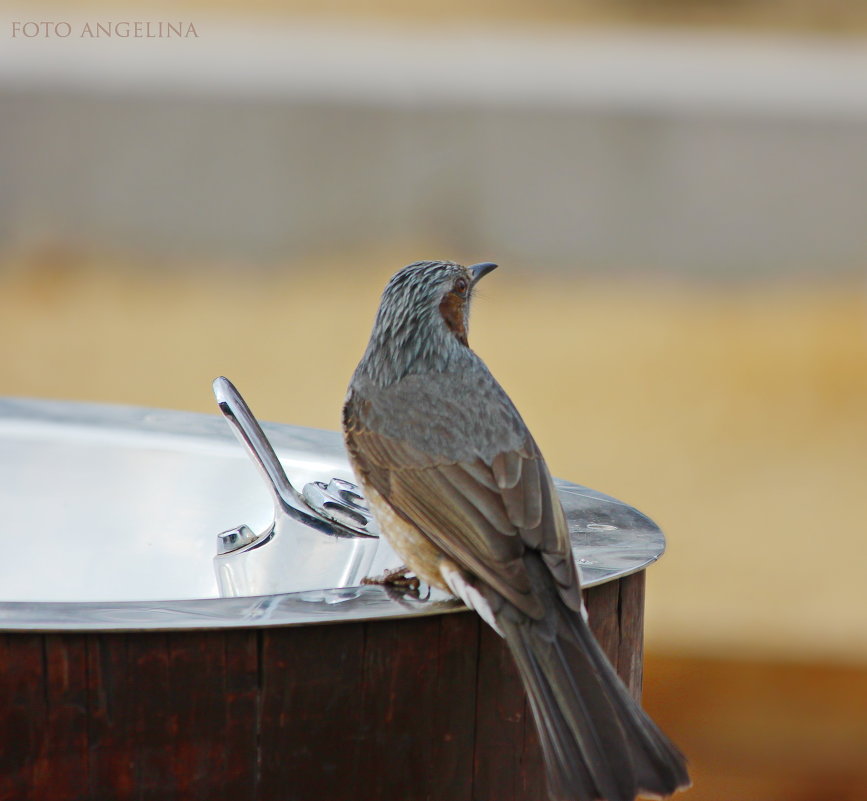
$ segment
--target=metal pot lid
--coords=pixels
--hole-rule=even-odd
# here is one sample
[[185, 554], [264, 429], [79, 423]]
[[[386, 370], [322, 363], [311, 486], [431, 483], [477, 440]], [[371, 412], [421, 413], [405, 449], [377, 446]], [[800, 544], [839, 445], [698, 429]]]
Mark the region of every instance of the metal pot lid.
[[[376, 575], [400, 565], [400, 560], [363, 517], [363, 499], [356, 499], [340, 433], [282, 424], [262, 424], [262, 429], [299, 497], [282, 523], [274, 518], [273, 499], [222, 417], [133, 407], [0, 398], [0, 495], [6, 551], [0, 566], [0, 630], [152, 630], [257, 627], [414, 616], [462, 610], [462, 604], [439, 592], [423, 590], [420, 597], [358, 583], [361, 574]], [[666, 547], [662, 532], [648, 517], [619, 500], [571, 482], [554, 479], [567, 515], [574, 554], [586, 587], [639, 571], [660, 557]], [[307, 551], [286, 544], [309, 541]], [[257, 587], [278, 588], [255, 594]], [[285, 543], [279, 554], [273, 542]]]

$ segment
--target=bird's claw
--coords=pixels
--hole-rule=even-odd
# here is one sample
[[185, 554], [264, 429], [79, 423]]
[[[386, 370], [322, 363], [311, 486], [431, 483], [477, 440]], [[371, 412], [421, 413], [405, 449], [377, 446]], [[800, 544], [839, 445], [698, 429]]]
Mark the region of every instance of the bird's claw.
[[404, 566], [394, 570], [386, 571], [382, 576], [376, 577], [366, 577], [362, 579], [362, 584], [367, 585], [376, 585], [383, 586], [387, 588], [399, 588], [408, 590], [418, 594], [420, 587], [420, 581], [412, 572], [409, 567]]

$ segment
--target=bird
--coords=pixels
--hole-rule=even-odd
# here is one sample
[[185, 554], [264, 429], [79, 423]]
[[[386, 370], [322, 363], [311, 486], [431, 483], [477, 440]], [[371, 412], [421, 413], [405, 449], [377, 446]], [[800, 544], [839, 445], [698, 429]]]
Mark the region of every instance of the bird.
[[464, 266], [452, 261], [419, 261], [397, 270], [384, 289], [367, 347], [351, 378], [343, 408], [343, 431], [349, 462], [384, 537], [416, 577], [459, 598], [505, 639], [527, 694], [539, 735], [546, 771], [548, 793], [552, 801], [631, 801], [640, 795], [662, 798], [690, 785], [685, 757], [637, 704], [618, 677], [590, 631], [564, 513], [543, 455], [512, 401], [468, 342], [469, 309], [478, 281], [498, 266], [490, 262]]

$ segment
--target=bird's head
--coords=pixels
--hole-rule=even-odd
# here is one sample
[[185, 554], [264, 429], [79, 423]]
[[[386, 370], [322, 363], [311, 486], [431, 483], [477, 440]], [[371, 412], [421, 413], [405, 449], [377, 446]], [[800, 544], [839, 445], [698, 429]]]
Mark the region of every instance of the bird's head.
[[370, 374], [375, 374], [383, 379], [380, 383], [388, 383], [410, 372], [441, 368], [460, 350], [468, 348], [467, 338], [470, 303], [473, 291], [478, 281], [498, 265], [487, 262], [468, 266], [446, 261], [420, 261], [402, 268], [390, 280], [383, 293], [368, 348], [362, 363]]
[[422, 334], [430, 336], [447, 331], [462, 345], [467, 346], [467, 335], [470, 301], [474, 287], [481, 278], [497, 266], [491, 263], [483, 263], [466, 267], [453, 262], [439, 261], [420, 261], [404, 267], [393, 276], [384, 290], [375, 327], [390, 330], [393, 334], [401, 330], [419, 329]]

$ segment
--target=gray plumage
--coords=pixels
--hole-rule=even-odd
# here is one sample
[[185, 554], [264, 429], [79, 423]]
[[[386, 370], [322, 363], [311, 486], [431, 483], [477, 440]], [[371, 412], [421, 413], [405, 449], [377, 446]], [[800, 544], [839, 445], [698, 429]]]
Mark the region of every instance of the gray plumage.
[[640, 793], [665, 796], [689, 784], [684, 758], [629, 696], [587, 627], [565, 518], [544, 459], [513, 403], [467, 343], [469, 304], [475, 282], [495, 265], [465, 267], [449, 262], [419, 262], [401, 269], [386, 286], [368, 346], [351, 380], [344, 409], [344, 430], [349, 457], [383, 532], [407, 564], [422, 580], [457, 594], [505, 638], [519, 669], [539, 730], [552, 798], [564, 801], [631, 801]]

